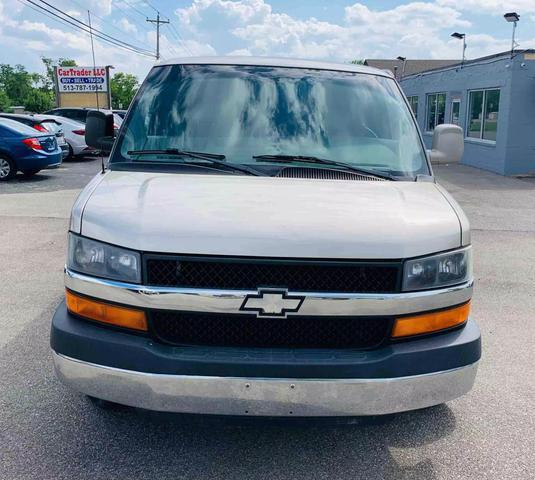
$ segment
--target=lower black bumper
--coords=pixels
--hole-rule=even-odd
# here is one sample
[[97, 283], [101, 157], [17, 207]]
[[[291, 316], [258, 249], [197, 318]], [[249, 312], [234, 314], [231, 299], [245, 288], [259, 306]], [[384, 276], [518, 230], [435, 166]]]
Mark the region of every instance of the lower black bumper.
[[384, 379], [420, 375], [460, 368], [476, 363], [481, 355], [481, 342], [479, 329], [471, 318], [462, 329], [415, 340], [399, 342], [372, 351], [330, 350], [252, 349], [175, 347], [156, 343], [150, 338], [111, 329], [79, 319], [69, 314], [63, 302], [57, 309], [52, 322], [51, 347], [58, 354], [88, 363], [138, 372], [157, 374], [226, 377], [318, 379]]

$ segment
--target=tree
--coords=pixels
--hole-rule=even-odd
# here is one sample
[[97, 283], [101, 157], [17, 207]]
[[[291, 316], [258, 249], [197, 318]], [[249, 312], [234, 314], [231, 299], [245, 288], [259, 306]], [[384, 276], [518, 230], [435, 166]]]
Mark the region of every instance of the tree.
[[52, 91], [48, 91], [41, 89], [34, 89], [31, 96], [25, 99], [23, 103], [25, 109], [31, 112], [42, 112], [53, 108], [54, 104], [54, 94]]
[[45, 76], [43, 78], [43, 85], [45, 89], [50, 90], [54, 90], [54, 84], [55, 80], [54, 75], [54, 67], [57, 66], [66, 67], [73, 66], [77, 66], [76, 61], [72, 59], [60, 58], [55, 61], [51, 58], [45, 57], [41, 57], [42, 61], [45, 66], [46, 72]]
[[13, 66], [6, 64], [0, 64], [0, 89], [2, 89], [12, 105], [19, 105], [24, 104], [25, 99], [29, 98], [33, 90], [36, 77], [28, 72], [23, 65], [17, 65]]
[[8, 110], [11, 105], [10, 99], [7, 95], [4, 90], [0, 89], [0, 112], [4, 112], [8, 111]]
[[365, 60], [361, 59], [355, 59], [350, 62], [352, 64], [360, 65], [364, 65], [365, 64]]
[[25, 107], [27, 111], [40, 112], [50, 109], [54, 104], [55, 97], [54, 82], [54, 66], [77, 66], [74, 60], [61, 58], [56, 61], [43, 57], [42, 60], [45, 66], [46, 72], [44, 75], [39, 73], [29, 73], [23, 65], [18, 65], [0, 64], [0, 110], [7, 110], [10, 106], [21, 105]]
[[138, 78], [135, 75], [118, 72], [111, 79], [110, 83], [112, 102], [112, 107], [116, 109], [127, 109], [131, 102], [139, 86]]

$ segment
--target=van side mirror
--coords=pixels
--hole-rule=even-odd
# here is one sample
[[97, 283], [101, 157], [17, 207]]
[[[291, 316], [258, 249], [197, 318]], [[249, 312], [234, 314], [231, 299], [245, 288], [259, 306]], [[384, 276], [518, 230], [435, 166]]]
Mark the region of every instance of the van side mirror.
[[85, 133], [85, 140], [87, 145], [108, 154], [112, 149], [115, 138], [114, 129], [114, 121], [113, 114], [109, 114], [97, 110], [93, 111], [89, 111], [87, 115]]
[[431, 162], [436, 164], [449, 163], [459, 163], [464, 153], [464, 141], [462, 128], [456, 125], [450, 124], [442, 124], [435, 127], [432, 142], [432, 149], [428, 151]]

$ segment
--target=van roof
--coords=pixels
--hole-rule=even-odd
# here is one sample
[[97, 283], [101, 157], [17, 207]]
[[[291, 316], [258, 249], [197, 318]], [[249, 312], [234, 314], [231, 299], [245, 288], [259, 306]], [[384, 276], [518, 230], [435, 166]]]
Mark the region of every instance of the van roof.
[[253, 56], [204, 56], [200, 57], [186, 57], [162, 60], [156, 64], [157, 66], [172, 65], [239, 65], [262, 66], [297, 68], [326, 70], [350, 72], [370, 74], [393, 78], [393, 76], [391, 72], [357, 64], [325, 62], [314, 60], [269, 57]]

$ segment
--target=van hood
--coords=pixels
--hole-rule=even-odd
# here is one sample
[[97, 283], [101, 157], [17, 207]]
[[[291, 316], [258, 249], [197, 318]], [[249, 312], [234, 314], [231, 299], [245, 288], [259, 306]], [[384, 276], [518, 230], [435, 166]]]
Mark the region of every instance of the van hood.
[[229, 175], [200, 175], [169, 173], [112, 171], [103, 176], [90, 195], [83, 209], [80, 233], [85, 236], [141, 251], [168, 253], [299, 258], [394, 259], [418, 256], [459, 247], [461, 243], [461, 230], [458, 217], [450, 204], [433, 182], [357, 181], [317, 180]]

